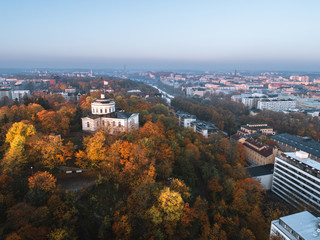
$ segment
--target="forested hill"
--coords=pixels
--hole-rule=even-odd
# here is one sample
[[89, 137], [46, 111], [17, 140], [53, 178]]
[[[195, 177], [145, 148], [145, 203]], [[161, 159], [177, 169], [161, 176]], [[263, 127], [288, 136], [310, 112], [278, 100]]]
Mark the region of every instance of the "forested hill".
[[[99, 92], [83, 95], [78, 102], [68, 102], [56, 95], [33, 96], [23, 104], [1, 107], [0, 112], [1, 129], [0, 136], [1, 145], [0, 206], [0, 239], [50, 239], [54, 240], [74, 239], [205, 239], [264, 240], [268, 238], [270, 221], [288, 213], [279, 205], [266, 199], [266, 193], [259, 184], [246, 176], [244, 169], [246, 165], [243, 146], [216, 135], [206, 139], [190, 130], [179, 127], [173, 110], [162, 104], [162, 100], [156, 97], [147, 99], [126, 93], [135, 84], [130, 81], [112, 79], [109, 84], [116, 91], [106, 97], [115, 100], [117, 106], [125, 110], [140, 113], [140, 130], [113, 136], [102, 130], [94, 133], [83, 133], [80, 129], [80, 118], [90, 112], [90, 103], [99, 96]], [[84, 185], [76, 186], [82, 190], [72, 192], [64, 190], [66, 174], [60, 172], [61, 166], [74, 167], [87, 171], [78, 174], [76, 179], [70, 178], [73, 182], [90, 178], [95, 180], [89, 186]], [[98, 85], [105, 79], [94, 79], [81, 84]]]

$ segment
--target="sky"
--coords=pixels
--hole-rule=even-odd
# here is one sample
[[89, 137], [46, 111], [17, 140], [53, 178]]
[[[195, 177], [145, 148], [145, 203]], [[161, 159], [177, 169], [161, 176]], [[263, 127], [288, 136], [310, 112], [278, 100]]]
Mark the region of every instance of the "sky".
[[173, 69], [208, 70], [213, 71], [233, 69], [246, 70], [277, 70], [320, 71], [320, 26], [320, 0], [218, 0], [69, 0], [44, 1], [40, 0], [0, 0], [0, 68], [118, 68], [126, 65], [128, 69], [141, 69], [168, 70]]

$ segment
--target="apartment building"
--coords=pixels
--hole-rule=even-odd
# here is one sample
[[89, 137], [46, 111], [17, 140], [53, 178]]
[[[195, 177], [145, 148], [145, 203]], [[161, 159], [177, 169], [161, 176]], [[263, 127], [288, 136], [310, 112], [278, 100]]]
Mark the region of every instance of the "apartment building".
[[193, 127], [194, 132], [195, 132], [202, 135], [206, 138], [207, 138], [211, 135], [218, 132], [219, 130], [214, 124], [202, 121], [195, 121], [191, 122], [191, 127]]
[[261, 165], [272, 164], [274, 161], [275, 156], [274, 151], [273, 149], [269, 147], [264, 145], [257, 141], [251, 138], [245, 140], [243, 144], [246, 156], [246, 160], [250, 163], [254, 165]]
[[194, 115], [180, 111], [179, 111], [175, 114], [178, 116], [179, 120], [179, 125], [185, 128], [190, 127], [191, 127], [191, 122], [193, 122], [197, 120], [195, 115]]
[[262, 110], [266, 109], [264, 110], [278, 111], [278, 112], [296, 108], [297, 102], [297, 101], [289, 99], [262, 99], [264, 100], [259, 100], [257, 104], [257, 108]]
[[275, 158], [274, 171], [272, 185], [272, 191], [290, 204], [298, 209], [307, 209], [320, 215], [320, 163], [310, 159], [308, 153], [301, 151], [296, 152], [286, 152]]
[[248, 124], [241, 126], [240, 130], [238, 130], [237, 134], [239, 135], [246, 136], [258, 133], [260, 134], [267, 135], [273, 135], [276, 133], [273, 131], [273, 127], [269, 126], [265, 123], [248, 123]]

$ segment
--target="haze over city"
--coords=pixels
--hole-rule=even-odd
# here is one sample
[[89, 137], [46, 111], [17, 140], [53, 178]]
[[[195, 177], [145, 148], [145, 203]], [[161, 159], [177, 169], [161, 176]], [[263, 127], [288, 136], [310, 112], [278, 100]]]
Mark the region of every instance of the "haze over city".
[[0, 27], [0, 68], [116, 68], [126, 64], [129, 69], [143, 69], [166, 70], [182, 69], [187, 70], [231, 70], [236, 68], [242, 70], [267, 70], [316, 71], [320, 64], [320, 56], [318, 24], [320, 20], [318, 12], [320, 5], [319, 1], [262, 1], [188, 1], [184, 0], [170, 1], [74, 1], [33, 1], [4, 1], [1, 5], [3, 23]]

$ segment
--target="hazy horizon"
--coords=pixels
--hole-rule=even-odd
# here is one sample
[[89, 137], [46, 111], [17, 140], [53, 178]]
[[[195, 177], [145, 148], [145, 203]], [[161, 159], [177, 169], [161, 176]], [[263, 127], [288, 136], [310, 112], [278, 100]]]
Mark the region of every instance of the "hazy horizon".
[[319, 9], [320, 2], [313, 0], [306, 2], [295, 0], [271, 1], [265, 2], [248, 0], [244, 1], [229, 0], [225, 1], [196, 1], [183, 0], [169, 1], [165, 0], [160, 2], [143, 0], [139, 1], [77, 1], [73, 0], [48, 2], [38, 0], [22, 1], [14, 0], [1, 3], [3, 19], [7, 22], [0, 26], [0, 68], [121, 68], [124, 64], [129, 69], [143, 69], [166, 70], [175, 69], [211, 71], [229, 71], [233, 69], [248, 71], [320, 71], [320, 49], [318, 41], [320, 32], [316, 30], [320, 21]]

